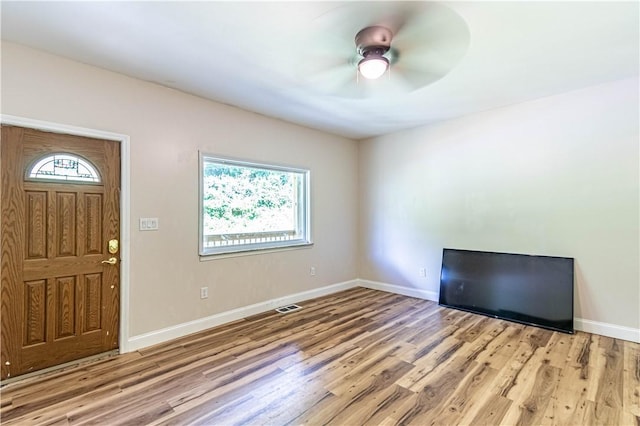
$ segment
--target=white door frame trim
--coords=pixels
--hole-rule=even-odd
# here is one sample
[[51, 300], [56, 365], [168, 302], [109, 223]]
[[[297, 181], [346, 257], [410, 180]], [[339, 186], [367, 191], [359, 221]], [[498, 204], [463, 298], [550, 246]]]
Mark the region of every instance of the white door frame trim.
[[119, 330], [119, 353], [129, 352], [129, 301], [130, 279], [130, 183], [130, 141], [128, 135], [44, 121], [10, 115], [0, 114], [0, 123], [8, 125], [12, 125], [46, 131], [115, 141], [120, 143], [121, 173], [120, 210], [120, 245], [121, 249], [120, 276], [120, 307]]

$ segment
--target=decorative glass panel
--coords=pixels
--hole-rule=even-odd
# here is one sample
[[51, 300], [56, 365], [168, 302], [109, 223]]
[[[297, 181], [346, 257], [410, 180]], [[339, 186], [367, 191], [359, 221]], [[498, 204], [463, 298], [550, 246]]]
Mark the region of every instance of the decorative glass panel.
[[84, 182], [100, 182], [100, 178], [95, 167], [86, 160], [78, 156], [64, 153], [57, 153], [45, 157], [36, 162], [26, 176], [31, 179], [56, 180]]

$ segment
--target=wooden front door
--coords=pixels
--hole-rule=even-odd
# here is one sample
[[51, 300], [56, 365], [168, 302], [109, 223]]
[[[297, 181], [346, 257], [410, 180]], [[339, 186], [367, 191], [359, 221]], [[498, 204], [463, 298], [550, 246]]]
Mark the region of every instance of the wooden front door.
[[120, 172], [120, 146], [118, 142], [46, 132], [14, 126], [3, 126], [0, 149], [1, 165], [1, 318], [0, 336], [1, 356], [1, 379], [8, 378], [118, 348], [119, 306], [119, 247], [114, 247], [120, 238], [119, 214]]

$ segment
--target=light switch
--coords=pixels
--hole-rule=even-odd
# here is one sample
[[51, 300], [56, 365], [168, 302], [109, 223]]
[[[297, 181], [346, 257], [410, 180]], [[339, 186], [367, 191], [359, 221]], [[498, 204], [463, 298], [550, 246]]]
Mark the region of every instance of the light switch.
[[140, 218], [139, 223], [139, 228], [141, 231], [145, 231], [158, 230], [159, 228], [159, 219], [157, 218]]

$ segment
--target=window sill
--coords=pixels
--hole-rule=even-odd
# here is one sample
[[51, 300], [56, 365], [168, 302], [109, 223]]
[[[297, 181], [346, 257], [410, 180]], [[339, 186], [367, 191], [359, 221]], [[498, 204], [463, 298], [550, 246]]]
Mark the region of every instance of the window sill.
[[280, 247], [259, 248], [249, 249], [244, 249], [236, 251], [232, 251], [221, 253], [216, 253], [203, 255], [199, 254], [199, 260], [202, 262], [227, 258], [249, 256], [273, 253], [294, 250], [311, 248], [314, 244], [313, 242], [307, 242]]

